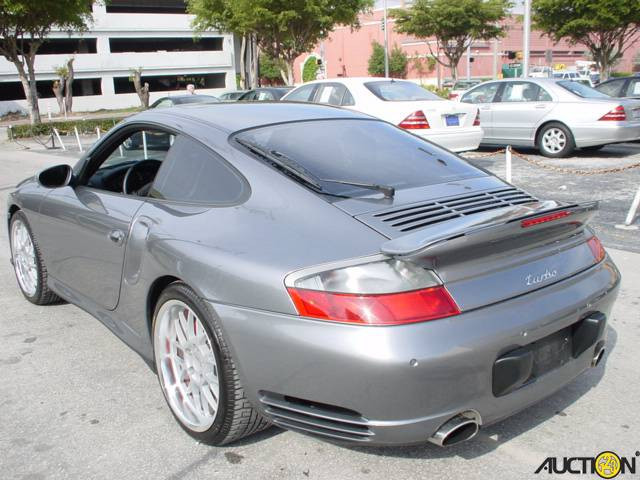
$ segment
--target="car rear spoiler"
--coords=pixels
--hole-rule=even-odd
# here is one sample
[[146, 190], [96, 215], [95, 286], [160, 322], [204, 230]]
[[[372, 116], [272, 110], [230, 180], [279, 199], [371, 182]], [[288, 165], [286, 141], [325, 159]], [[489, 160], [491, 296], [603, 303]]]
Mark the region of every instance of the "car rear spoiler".
[[454, 250], [485, 244], [535, 231], [549, 229], [549, 231], [580, 232], [599, 208], [599, 201], [576, 204], [561, 205], [553, 201], [544, 201], [531, 204], [506, 207], [467, 216], [458, 217], [443, 223], [436, 224], [388, 241], [382, 244], [381, 249], [382, 253], [393, 256], [410, 257], [425, 255], [434, 256]]

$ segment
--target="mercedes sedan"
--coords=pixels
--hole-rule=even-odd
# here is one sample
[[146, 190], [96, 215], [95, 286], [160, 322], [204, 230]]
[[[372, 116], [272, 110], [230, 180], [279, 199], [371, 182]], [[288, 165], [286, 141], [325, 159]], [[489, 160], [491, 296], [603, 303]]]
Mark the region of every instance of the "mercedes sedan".
[[[353, 111], [318, 105], [283, 103], [221, 103], [149, 110], [127, 118], [96, 143], [75, 166], [57, 165], [21, 182], [9, 195], [7, 218], [13, 264], [19, 287], [27, 301], [40, 305], [69, 301], [93, 315], [141, 356], [155, 372], [169, 408], [184, 430], [199, 441], [220, 445], [240, 439], [271, 424], [332, 440], [372, 445], [395, 445], [431, 442], [445, 447], [470, 438], [482, 427], [506, 417], [554, 392], [603, 359], [607, 324], [618, 289], [620, 274], [587, 223], [598, 206], [538, 199], [437, 146], [388, 123]], [[121, 148], [132, 136], [163, 135], [167, 141], [137, 143]]]
[[559, 80], [534, 78], [484, 82], [461, 96], [461, 102], [479, 106], [481, 122], [485, 133], [482, 141], [483, 145], [508, 145], [528, 147], [537, 147], [542, 154], [549, 157], [567, 157], [577, 148], [590, 151], [598, 150], [607, 144], [640, 140], [640, 101], [613, 98], [592, 88], [571, 80]]

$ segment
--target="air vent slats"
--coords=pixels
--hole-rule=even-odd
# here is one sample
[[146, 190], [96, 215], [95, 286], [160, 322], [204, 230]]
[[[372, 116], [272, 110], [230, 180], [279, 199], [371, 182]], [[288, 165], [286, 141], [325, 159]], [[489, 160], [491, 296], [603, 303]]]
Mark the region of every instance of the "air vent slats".
[[505, 207], [537, 202], [538, 200], [520, 189], [512, 187], [502, 187], [502, 188], [423, 202], [371, 214], [366, 214], [358, 218], [387, 236], [393, 237], [399, 233], [411, 231], [455, 218]]

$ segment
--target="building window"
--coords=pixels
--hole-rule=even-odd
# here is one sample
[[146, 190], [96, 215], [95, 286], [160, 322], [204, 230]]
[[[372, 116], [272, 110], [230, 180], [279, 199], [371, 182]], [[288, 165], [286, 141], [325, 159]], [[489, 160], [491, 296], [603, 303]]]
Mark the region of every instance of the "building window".
[[[194, 84], [197, 89], [226, 88], [226, 73], [212, 73], [210, 74], [192, 74], [168, 76], [143, 76], [141, 81], [149, 83], [149, 89], [151, 92], [160, 91], [176, 91], [185, 90], [188, 84]], [[135, 93], [135, 89], [133, 84], [128, 77], [114, 77], [114, 89], [116, 94], [127, 93]]]
[[[93, 54], [97, 53], [97, 43], [96, 38], [49, 38], [44, 40], [44, 41], [39, 48], [37, 54], [42, 55], [67, 54]], [[24, 42], [28, 45], [28, 39]]]
[[219, 51], [223, 50], [223, 37], [206, 37], [195, 40], [189, 37], [183, 38], [165, 38], [109, 38], [110, 53], [134, 52], [153, 52], [164, 51], [171, 52], [194, 51]]
[[178, 0], [110, 0], [106, 6], [106, 13], [149, 13], [172, 14], [187, 14], [185, 1]]
[[[74, 97], [97, 95], [102, 95], [101, 78], [93, 78], [89, 79], [75, 79], [72, 85], [72, 92]], [[21, 82], [2, 82], [0, 85], [0, 101], [25, 100], [24, 91]], [[44, 81], [37, 81], [36, 86], [39, 98], [52, 98], [55, 96], [52, 90], [53, 80], [48, 80]]]

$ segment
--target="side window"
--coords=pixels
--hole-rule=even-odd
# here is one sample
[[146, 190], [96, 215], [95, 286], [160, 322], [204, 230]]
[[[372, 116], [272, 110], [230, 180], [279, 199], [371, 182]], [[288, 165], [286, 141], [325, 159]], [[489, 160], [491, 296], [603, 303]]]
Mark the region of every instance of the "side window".
[[461, 101], [467, 103], [477, 104], [482, 103], [490, 103], [494, 101], [495, 97], [500, 85], [498, 82], [488, 83], [489, 84], [482, 85], [468, 92], [462, 97]]
[[630, 80], [623, 96], [633, 97], [631, 96], [639, 97], [640, 95], [640, 79], [635, 79], [635, 78]]
[[609, 95], [613, 97], [617, 97], [620, 96], [620, 91], [623, 85], [624, 80], [615, 80], [603, 83], [597, 86], [597, 90], [604, 94]]
[[257, 92], [257, 98], [255, 98], [259, 101], [267, 101], [274, 100], [274, 97], [272, 93], [268, 91], [261, 91]]
[[337, 106], [341, 105], [344, 94], [346, 90], [345, 86], [341, 84], [333, 83], [335, 84], [322, 84], [319, 86], [315, 96], [315, 103], [326, 104]]
[[537, 100], [540, 88], [535, 84], [528, 82], [507, 82], [501, 95], [501, 102], [532, 102]]
[[242, 180], [219, 156], [199, 143], [187, 137], [178, 136], [167, 156], [165, 166], [159, 173], [154, 183], [149, 196], [154, 198], [197, 203], [231, 203], [239, 200], [243, 193], [244, 189]]
[[355, 105], [355, 101], [352, 95], [349, 90], [345, 87], [345, 92], [342, 101], [341, 105], [344, 106], [353, 106]]
[[544, 88], [540, 87], [538, 96], [537, 101], [544, 102], [549, 101], [553, 101], [552, 97], [551, 96]]
[[125, 184], [125, 178], [130, 169], [127, 193], [142, 196], [146, 196], [155, 178], [175, 139], [173, 134], [157, 130], [150, 129], [135, 131], [115, 143], [103, 154], [98, 157], [98, 162], [89, 173], [86, 185], [93, 188], [120, 193], [124, 193]]
[[296, 101], [307, 102], [311, 101], [312, 95], [317, 84], [308, 84], [302, 86], [298, 88], [293, 91], [287, 96], [286, 101]]
[[168, 99], [164, 99], [155, 103], [152, 107], [153, 108], [164, 108], [173, 106], [173, 104], [172, 100]]

